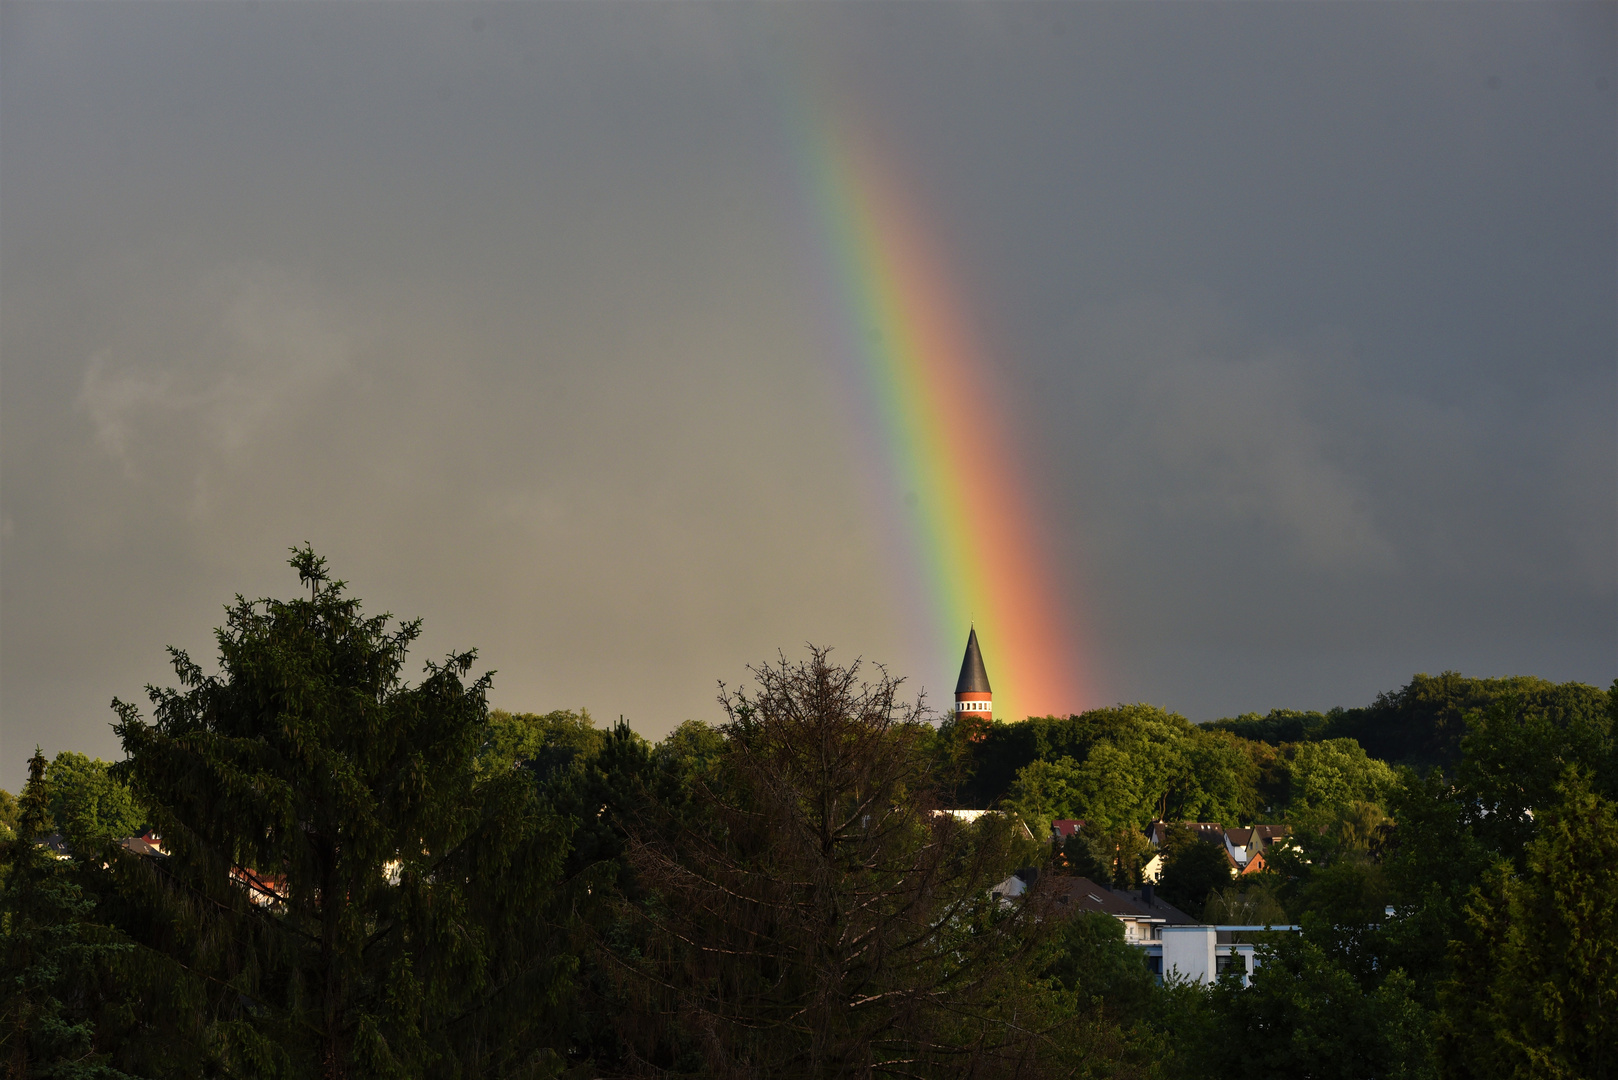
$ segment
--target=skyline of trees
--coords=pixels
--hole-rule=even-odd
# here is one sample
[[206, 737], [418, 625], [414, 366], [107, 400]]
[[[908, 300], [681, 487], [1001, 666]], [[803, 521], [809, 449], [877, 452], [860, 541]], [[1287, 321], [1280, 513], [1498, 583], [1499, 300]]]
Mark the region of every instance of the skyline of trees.
[[[656, 743], [578, 711], [491, 711], [473, 651], [427, 663], [414, 683], [403, 673], [420, 624], [367, 615], [307, 546], [290, 560], [308, 596], [235, 602], [219, 632], [216, 674], [174, 651], [175, 688], [149, 688], [151, 715], [117, 701], [124, 761], [35, 753], [21, 799], [0, 800], [0, 1066], [15, 1077], [749, 1076], [1609, 1076], [1618, 990], [1618, 688], [1424, 676], [1359, 715], [1275, 713], [1200, 726], [1146, 704], [1013, 723], [929, 722], [887, 671], [832, 664], [825, 649], [755, 668], [753, 685], [722, 693], [722, 723], [687, 722]], [[1131, 887], [1152, 852], [1141, 827], [1158, 817], [1289, 824], [1264, 873], [1231, 879], [1223, 852], [1183, 828], [1168, 831], [1161, 894], [1195, 917], [1302, 927], [1268, 944], [1254, 985], [1156, 983], [1110, 917], [1061, 918], [1051, 899], [1065, 873]], [[1375, 741], [1455, 754], [1424, 770], [1369, 755], [1348, 726]], [[116, 843], [142, 824], [162, 834], [165, 855], [145, 858]], [[1040, 841], [1052, 816], [1086, 817], [1088, 825], [1056, 849]], [[989, 890], [1015, 870], [1033, 885], [1005, 906]], [[960, 805], [1008, 809], [967, 824], [933, 811]], [[56, 830], [63, 856], [37, 842]]]

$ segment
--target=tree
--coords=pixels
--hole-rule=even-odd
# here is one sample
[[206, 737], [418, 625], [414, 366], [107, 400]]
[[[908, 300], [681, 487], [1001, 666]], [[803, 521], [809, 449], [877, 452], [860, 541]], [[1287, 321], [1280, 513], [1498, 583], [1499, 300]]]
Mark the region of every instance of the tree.
[[1454, 972], [1441, 991], [1444, 1013], [1441, 1044], [1445, 1075], [1480, 1077], [1533, 1076], [1604, 1079], [1618, 1073], [1618, 929], [1618, 805], [1592, 792], [1589, 779], [1570, 769], [1559, 788], [1559, 802], [1541, 809], [1540, 835], [1528, 846], [1525, 870], [1519, 874], [1509, 861], [1498, 862], [1467, 906], [1465, 930], [1453, 946]]
[[489, 733], [480, 755], [483, 768], [494, 773], [521, 763], [541, 777], [549, 777], [586, 761], [600, 750], [605, 733], [596, 728], [588, 711], [557, 710], [545, 714], [523, 713], [514, 714], [497, 709], [490, 712], [488, 723]]
[[88, 854], [113, 840], [133, 835], [144, 823], [144, 811], [135, 801], [128, 787], [109, 773], [109, 763], [76, 752], [62, 751], [46, 767], [50, 793], [50, 815], [70, 848], [79, 853]]
[[1239, 882], [1216, 888], [1210, 893], [1202, 916], [1205, 923], [1220, 925], [1276, 926], [1288, 923], [1287, 915], [1279, 896], [1279, 882], [1275, 873], [1247, 874]]
[[1064, 841], [1054, 861], [1059, 871], [1087, 878], [1095, 882], [1121, 888], [1134, 888], [1140, 886], [1143, 867], [1155, 855], [1155, 849], [1142, 833], [1130, 827], [1107, 829], [1093, 823], [1087, 823]]
[[0, 789], [0, 840], [4, 840], [15, 834], [19, 821], [20, 812], [16, 797], [7, 791]]
[[126, 1075], [108, 1064], [109, 1054], [97, 1044], [96, 1014], [100, 987], [115, 959], [132, 947], [94, 917], [95, 904], [74, 879], [74, 865], [36, 842], [46, 828], [50, 795], [45, 758], [37, 749], [29, 763], [29, 778], [20, 801], [17, 830], [0, 852], [6, 876], [0, 894], [0, 1058], [11, 1078], [53, 1077], [65, 1080], [118, 1080]]
[[1290, 789], [1288, 818], [1313, 824], [1325, 822], [1354, 802], [1382, 803], [1397, 783], [1396, 773], [1385, 762], [1372, 758], [1352, 739], [1331, 739], [1326, 741], [1295, 744], [1289, 753]]
[[1067, 1060], [1042, 1030], [1065, 1014], [1046, 1007], [1034, 970], [1039, 924], [1022, 904], [1003, 909], [989, 897], [990, 888], [1031, 852], [1017, 845], [1018, 823], [989, 815], [970, 825], [933, 812], [928, 732], [919, 706], [900, 703], [898, 682], [882, 672], [874, 683], [862, 680], [859, 665], [831, 665], [825, 650], [811, 649], [809, 660], [755, 668], [756, 688], [723, 694], [725, 749], [708, 771], [691, 774], [691, 797], [673, 803], [648, 791], [643, 812], [626, 822], [637, 893], [626, 905], [643, 929], [633, 949], [606, 947], [632, 989], [623, 1030], [644, 1060], [664, 1070], [727, 1076], [995, 1075]]
[[1209, 995], [1207, 1031], [1197, 1030], [1186, 1054], [1210, 1080], [1244, 1080], [1249, 1077], [1304, 1077], [1324, 1080], [1416, 1080], [1433, 1075], [1427, 1048], [1429, 1017], [1411, 997], [1409, 981], [1400, 973], [1391, 974], [1384, 984], [1368, 993], [1320, 947], [1295, 934], [1282, 934], [1260, 950], [1260, 962], [1245, 990], [1233, 976], [1222, 979]]
[[1207, 821], [1254, 821], [1263, 810], [1258, 793], [1259, 767], [1245, 740], [1223, 731], [1196, 729], [1186, 739], [1184, 752], [1186, 772], [1176, 799], [1169, 807], [1168, 819]]
[[1407, 764], [1424, 771], [1435, 766], [1452, 773], [1463, 756], [1463, 743], [1470, 730], [1468, 718], [1510, 698], [1527, 711], [1547, 716], [1561, 727], [1584, 718], [1599, 717], [1604, 711], [1603, 694], [1598, 688], [1577, 683], [1554, 684], [1531, 676], [1478, 679], [1447, 670], [1437, 677], [1419, 674], [1398, 691], [1380, 694], [1370, 707], [1343, 711], [1332, 718], [1327, 735], [1355, 738], [1372, 756], [1397, 764]]
[[1170, 826], [1164, 844], [1164, 863], [1158, 893], [1165, 901], [1189, 913], [1201, 913], [1211, 891], [1230, 884], [1233, 868], [1222, 843], [1203, 839], [1191, 830], [1182, 826]]
[[545, 1004], [560, 1001], [570, 965], [549, 930], [548, 906], [566, 838], [564, 826], [541, 811], [532, 777], [518, 768], [479, 770], [479, 752], [492, 738], [486, 703], [489, 674], [468, 681], [474, 652], [427, 664], [422, 682], [411, 685], [400, 674], [421, 624], [367, 616], [307, 546], [290, 559], [311, 595], [291, 601], [237, 599], [217, 637], [220, 672], [208, 675], [182, 651], [170, 650], [180, 689], [149, 689], [155, 719], [147, 723], [134, 706], [115, 701], [127, 761], [119, 768], [163, 836], [167, 857], [115, 860], [125, 917], [166, 1000], [153, 1003], [157, 1021], [127, 1051], [145, 1067], [169, 1069], [187, 1053], [194, 1069], [243, 1076], [493, 1075], [529, 1062], [552, 1040]]
[[1078, 996], [1099, 1006], [1120, 1024], [1131, 1025], [1149, 1013], [1155, 988], [1154, 979], [1146, 965], [1144, 952], [1126, 942], [1122, 923], [1111, 916], [1094, 912], [1082, 912], [1063, 920], [1048, 944], [1042, 974]]

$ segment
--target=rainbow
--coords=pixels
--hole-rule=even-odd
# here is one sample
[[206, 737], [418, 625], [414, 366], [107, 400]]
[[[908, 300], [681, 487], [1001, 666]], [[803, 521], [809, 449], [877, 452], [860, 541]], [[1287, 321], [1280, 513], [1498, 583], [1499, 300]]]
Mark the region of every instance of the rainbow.
[[1002, 719], [1073, 712], [1094, 704], [1073, 620], [1063, 606], [1070, 591], [1041, 543], [1044, 534], [983, 362], [985, 354], [963, 315], [966, 309], [932, 230], [925, 228], [913, 190], [901, 185], [897, 171], [844, 109], [821, 109], [810, 114], [796, 155], [843, 335], [837, 346], [857, 370], [886, 466], [890, 505], [910, 504], [905, 562], [919, 572], [929, 640], [951, 680], [971, 623], [976, 625], [995, 689], [995, 713]]

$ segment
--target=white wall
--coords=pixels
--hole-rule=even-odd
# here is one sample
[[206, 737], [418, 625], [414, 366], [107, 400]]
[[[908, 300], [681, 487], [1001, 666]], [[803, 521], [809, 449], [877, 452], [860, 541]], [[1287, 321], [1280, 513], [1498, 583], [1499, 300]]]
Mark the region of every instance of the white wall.
[[1166, 979], [1172, 974], [1201, 983], [1212, 982], [1215, 976], [1215, 956], [1217, 935], [1215, 926], [1163, 926], [1162, 933], [1163, 974]]

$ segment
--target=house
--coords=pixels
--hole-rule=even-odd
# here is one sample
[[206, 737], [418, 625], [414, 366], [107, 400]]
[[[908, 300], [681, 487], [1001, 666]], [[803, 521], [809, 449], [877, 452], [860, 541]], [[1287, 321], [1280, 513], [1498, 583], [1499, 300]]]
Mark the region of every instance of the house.
[[1286, 836], [1290, 835], [1291, 830], [1290, 826], [1280, 825], [1255, 825], [1253, 829], [1253, 834], [1248, 846], [1251, 854], [1261, 854], [1273, 844]]
[[1080, 832], [1088, 823], [1086, 819], [1054, 819], [1051, 824], [1051, 839], [1054, 844], [1060, 844], [1070, 837]]
[[[1225, 828], [1221, 823], [1207, 822], [1181, 822], [1176, 824], [1190, 830], [1200, 838], [1225, 845]], [[1162, 847], [1166, 840], [1170, 823], [1159, 820], [1152, 822], [1148, 829], [1148, 838], [1155, 847]]]
[[1006, 879], [995, 885], [989, 892], [993, 899], [999, 901], [1002, 907], [1009, 906], [1011, 901], [1021, 897], [1040, 875], [1037, 867], [1025, 867], [1019, 869]]
[[[1187, 822], [1179, 823], [1210, 843], [1217, 843], [1224, 848], [1233, 874], [1246, 873], [1252, 861], [1275, 842], [1290, 833], [1290, 827], [1282, 825], [1256, 825], [1251, 827], [1226, 829], [1222, 824], [1209, 822]], [[1148, 828], [1148, 837], [1153, 845], [1161, 848], [1166, 840], [1169, 823], [1155, 820]]]
[[291, 893], [285, 875], [267, 874], [245, 867], [235, 866], [229, 872], [230, 880], [247, 891], [249, 901], [256, 906], [267, 907], [284, 902]]
[[167, 854], [162, 844], [160, 836], [151, 828], [147, 827], [141, 831], [138, 835], [124, 838], [118, 841], [119, 846], [134, 854], [142, 856], [162, 856]]
[[1137, 890], [1116, 890], [1081, 877], [1064, 877], [1054, 882], [1054, 900], [1058, 908], [1073, 912], [1088, 911], [1112, 916], [1124, 924], [1125, 942], [1144, 951], [1149, 967], [1158, 978], [1175, 977], [1211, 985], [1228, 969], [1236, 967], [1245, 986], [1259, 963], [1256, 949], [1266, 933], [1296, 930], [1295, 926], [1210, 925], [1201, 923], [1157, 897], [1150, 883]]
[[35, 841], [36, 845], [58, 860], [66, 860], [72, 857], [71, 852], [61, 832], [54, 832], [47, 835], [39, 837]]

